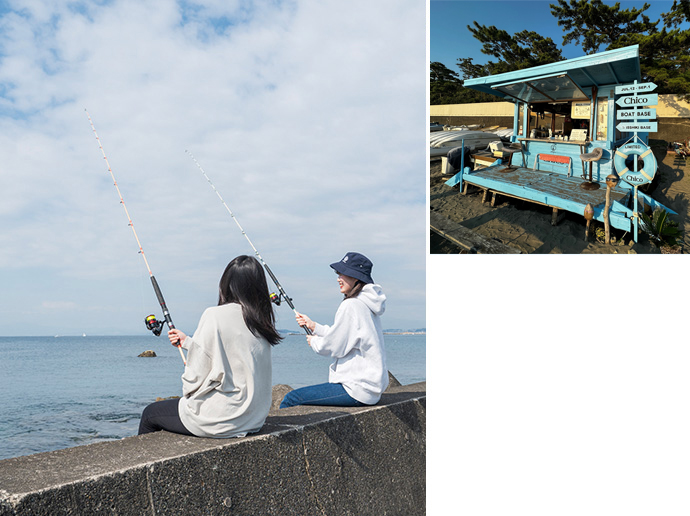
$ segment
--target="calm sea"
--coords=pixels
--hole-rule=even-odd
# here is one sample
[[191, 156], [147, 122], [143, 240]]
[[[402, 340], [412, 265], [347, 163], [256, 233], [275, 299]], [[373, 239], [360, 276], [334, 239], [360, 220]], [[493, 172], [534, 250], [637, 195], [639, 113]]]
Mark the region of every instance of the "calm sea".
[[[146, 336], [25, 337], [0, 337], [0, 390], [3, 394], [2, 415], [0, 419], [0, 459], [65, 448], [99, 441], [119, 439], [136, 434], [142, 409], [157, 398], [181, 394], [182, 360], [177, 349], [171, 346], [166, 339]], [[273, 384], [288, 384], [294, 388], [328, 381], [329, 359], [317, 355], [307, 346], [305, 335], [288, 335], [273, 351]], [[426, 335], [385, 335], [389, 371], [404, 385], [426, 380]], [[137, 354], [150, 349], [156, 352], [157, 358], [139, 358]]]

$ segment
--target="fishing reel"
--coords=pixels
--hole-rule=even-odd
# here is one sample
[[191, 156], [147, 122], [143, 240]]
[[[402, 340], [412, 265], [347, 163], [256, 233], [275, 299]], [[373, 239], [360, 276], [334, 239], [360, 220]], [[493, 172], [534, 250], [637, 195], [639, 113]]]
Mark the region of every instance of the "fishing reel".
[[151, 314], [145, 318], [145, 322], [147, 329], [152, 331], [155, 336], [160, 336], [163, 329], [165, 323], [157, 320], [155, 315]]
[[289, 305], [292, 300], [293, 299], [286, 297], [288, 296], [283, 296], [283, 294], [278, 294], [272, 291], [269, 295], [271, 302], [272, 302], [277, 305], [275, 306], [280, 306], [281, 302], [286, 299]]

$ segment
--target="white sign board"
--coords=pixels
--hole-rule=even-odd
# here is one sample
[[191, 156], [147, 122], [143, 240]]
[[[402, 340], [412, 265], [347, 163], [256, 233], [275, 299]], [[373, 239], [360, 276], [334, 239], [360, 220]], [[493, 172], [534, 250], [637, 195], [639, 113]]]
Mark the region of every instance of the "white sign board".
[[576, 119], [590, 119], [590, 101], [585, 102], [572, 102], [571, 113], [571, 118]]
[[628, 108], [648, 106], [653, 106], [658, 104], [658, 94], [644, 94], [640, 95], [632, 96], [627, 96], [619, 98], [616, 102], [616, 104], [622, 107]]
[[616, 86], [615, 89], [615, 94], [628, 94], [637, 92], [640, 93], [648, 93], [656, 89], [657, 85], [653, 83], [644, 83], [640, 84], [636, 84]]
[[616, 129], [622, 132], [657, 132], [657, 122], [631, 122], [629, 123], [621, 123], [616, 126]]
[[635, 117], [645, 119], [656, 119], [656, 109], [644, 108], [643, 109], [621, 110], [617, 110], [617, 120], [631, 120], [635, 118]]

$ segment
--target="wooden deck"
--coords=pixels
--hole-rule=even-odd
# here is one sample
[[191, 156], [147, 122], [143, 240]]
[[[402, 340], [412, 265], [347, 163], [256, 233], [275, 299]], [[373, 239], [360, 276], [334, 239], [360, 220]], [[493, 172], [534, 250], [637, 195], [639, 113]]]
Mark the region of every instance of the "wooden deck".
[[[554, 222], [559, 209], [582, 215], [587, 204], [591, 204], [594, 209], [594, 218], [603, 222], [603, 215], [606, 197], [606, 184], [596, 190], [586, 190], [580, 187], [584, 180], [580, 177], [568, 177], [563, 174], [520, 167], [511, 169], [504, 166], [494, 166], [473, 171], [462, 175], [462, 182], [472, 184], [485, 190], [485, 200], [489, 193], [497, 194], [530, 201], [554, 208]], [[610, 222], [613, 227], [630, 231], [630, 212], [620, 203], [631, 191], [616, 188], [611, 191], [611, 201]]]
[[487, 238], [455, 221], [453, 221], [437, 213], [432, 211], [430, 215], [430, 222], [431, 230], [459, 247], [469, 254], [521, 254], [521, 250], [492, 239]]

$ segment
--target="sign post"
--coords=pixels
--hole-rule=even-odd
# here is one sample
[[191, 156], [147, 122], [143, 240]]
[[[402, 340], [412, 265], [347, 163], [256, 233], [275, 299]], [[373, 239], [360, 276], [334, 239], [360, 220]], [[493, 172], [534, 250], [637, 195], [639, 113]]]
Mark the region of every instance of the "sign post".
[[[633, 94], [621, 97], [616, 101], [617, 105], [627, 109], [617, 111], [617, 120], [623, 120], [615, 128], [622, 132], [630, 132], [634, 133], [633, 140], [638, 140], [638, 143], [629, 143], [616, 150], [614, 157], [615, 167], [621, 178], [633, 186], [634, 190], [634, 241], [638, 242], [638, 226], [639, 222], [638, 203], [638, 186], [652, 181], [656, 172], [657, 164], [652, 152], [638, 137], [638, 132], [646, 133], [658, 131], [657, 121], [649, 122], [648, 120], [656, 118], [656, 110], [648, 107], [658, 105], [658, 94], [649, 93], [658, 87], [653, 83], [639, 83], [635, 82], [630, 85], [615, 86], [615, 94]], [[625, 162], [629, 155], [633, 156], [633, 170], [628, 169]], [[644, 159], [644, 165], [642, 169], [638, 170], [638, 159]], [[639, 117], [646, 121], [638, 121]]]

